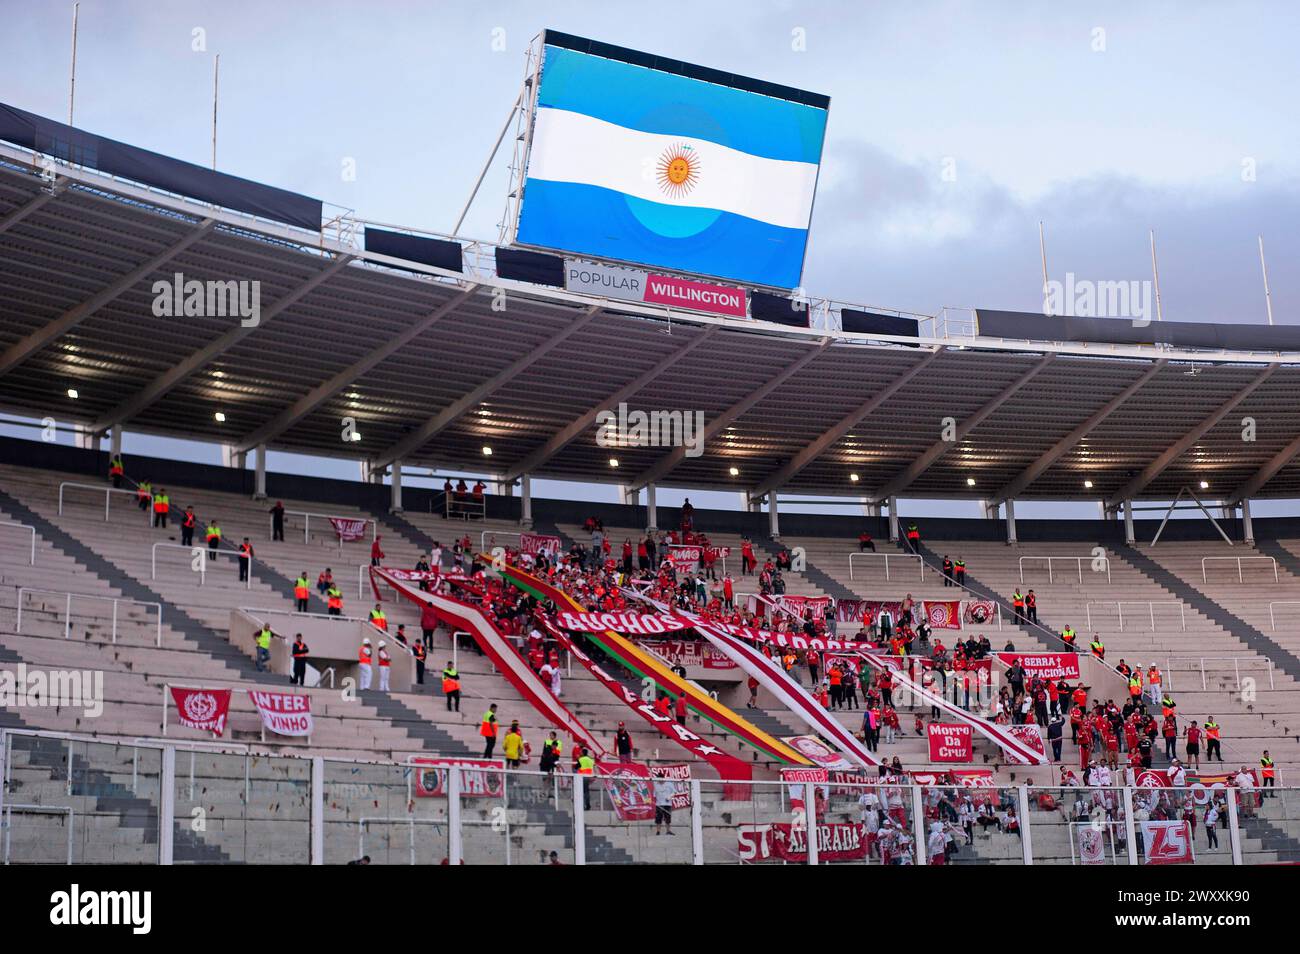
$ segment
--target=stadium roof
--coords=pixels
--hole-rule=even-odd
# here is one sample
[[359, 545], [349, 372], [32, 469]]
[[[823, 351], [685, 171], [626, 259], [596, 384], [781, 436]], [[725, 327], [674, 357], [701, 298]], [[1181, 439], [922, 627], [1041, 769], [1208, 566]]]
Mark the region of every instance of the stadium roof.
[[[0, 144], [0, 405], [9, 412], [75, 420], [102, 432], [117, 422], [132, 430], [252, 447], [515, 476], [521, 473], [568, 479], [814, 495], [1079, 499], [1170, 498], [1186, 485], [1209, 484], [1208, 497], [1300, 496], [1300, 353], [1177, 350], [1166, 346], [1057, 343], [980, 338], [972, 317], [922, 317], [920, 338], [843, 333], [835, 302], [814, 302], [811, 330], [607, 300], [498, 278], [489, 244], [467, 242], [462, 274], [363, 252], [360, 221], [343, 214], [316, 232], [259, 218], [62, 163], [52, 184], [37, 153]], [[595, 412], [624, 401], [634, 408], [703, 411], [708, 442], [701, 457], [657, 447], [601, 448], [596, 441]], [[244, 328], [236, 317], [155, 317], [153, 285], [180, 272], [187, 279], [260, 281], [260, 322]], [[354, 417], [361, 442], [344, 443], [345, 417]]]

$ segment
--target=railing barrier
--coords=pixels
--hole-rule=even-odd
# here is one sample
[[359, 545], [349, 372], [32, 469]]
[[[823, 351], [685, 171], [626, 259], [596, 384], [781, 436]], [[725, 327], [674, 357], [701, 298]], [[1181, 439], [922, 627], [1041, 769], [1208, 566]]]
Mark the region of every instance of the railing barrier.
[[73, 597], [77, 598], [111, 602], [113, 606], [112, 613], [112, 629], [111, 642], [116, 645], [118, 626], [118, 603], [125, 603], [154, 607], [158, 612], [156, 644], [161, 649], [162, 639], [162, 603], [154, 601], [144, 601], [121, 597], [113, 597], [37, 588], [22, 587], [17, 590], [17, 607], [16, 632], [21, 634], [23, 610], [23, 593], [42, 593], [50, 595], [61, 595], [65, 597], [65, 639], [70, 638], [71, 622], [71, 606]]

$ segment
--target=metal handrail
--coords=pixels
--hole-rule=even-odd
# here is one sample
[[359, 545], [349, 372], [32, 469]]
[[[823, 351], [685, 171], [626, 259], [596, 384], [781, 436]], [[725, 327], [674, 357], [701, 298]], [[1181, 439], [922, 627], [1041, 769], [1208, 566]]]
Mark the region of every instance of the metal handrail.
[[850, 579], [854, 580], [852, 560], [856, 557], [868, 557], [883, 558], [885, 563], [885, 571], [886, 581], [890, 580], [889, 565], [890, 558], [917, 559], [920, 564], [920, 580], [924, 582], [925, 562], [921, 554], [903, 553], [869, 553], [854, 551], [849, 553], [848, 558]]
[[1270, 601], [1269, 606], [1271, 629], [1276, 630], [1276, 624], [1274, 611], [1274, 607], [1280, 605], [1300, 605], [1300, 601], [1292, 600], [1287, 600], [1283, 601]]
[[[208, 548], [197, 545], [188, 545], [165, 542], [157, 542], [152, 544], [151, 555], [151, 579], [157, 579], [157, 551], [158, 547], [182, 549], [190, 552], [192, 556], [197, 554], [202, 556], [202, 562], [199, 568], [201, 586], [205, 585], [206, 579], [206, 565], [208, 560], [220, 555], [228, 554], [238, 559], [245, 558], [239, 551], [231, 550], [219, 550], [213, 551]], [[251, 589], [253, 564], [257, 558], [251, 557], [246, 557], [249, 561], [249, 569], [246, 581], [246, 589]]]
[[1223, 560], [1236, 561], [1240, 583], [1244, 584], [1244, 577], [1241, 563], [1246, 560], [1266, 560], [1271, 563], [1276, 583], [1280, 582], [1276, 560], [1273, 556], [1261, 555], [1255, 556], [1211, 556], [1203, 557], [1201, 561], [1202, 567], [1203, 582], [1208, 582], [1206, 571], [1206, 562], [1212, 560]]
[[1147, 605], [1149, 608], [1152, 633], [1156, 630], [1154, 615], [1154, 605], [1176, 605], [1180, 608], [1181, 626], [1182, 631], [1186, 632], [1185, 604], [1177, 600], [1148, 601], [1134, 600], [1127, 601], [1088, 601], [1085, 605], [1085, 612], [1087, 619], [1087, 629], [1092, 630], [1090, 611], [1090, 605], [1116, 605], [1119, 618], [1119, 631], [1124, 632], [1124, 623], [1122, 609], [1122, 605]]
[[35, 562], [36, 546], [36, 530], [33, 526], [17, 522], [4, 522], [0, 524], [0, 530], [5, 529], [20, 529], [28, 531], [31, 535], [31, 546], [29, 564], [34, 566]]
[[[319, 519], [362, 520], [371, 525], [372, 533], [372, 543], [377, 539], [377, 521], [373, 518], [335, 514], [328, 514], [291, 510], [285, 510], [284, 515], [304, 516], [303, 534], [304, 544], [309, 543], [310, 521], [313, 516]], [[274, 536], [274, 514], [270, 514], [270, 518], [272, 528], [271, 535]], [[336, 530], [335, 534], [338, 538], [341, 552], [344, 542]]]
[[[1241, 690], [1241, 670], [1243, 660], [1249, 669], [1251, 664], [1255, 664], [1255, 668], [1267, 668], [1269, 676], [1270, 690], [1274, 689], [1274, 677], [1275, 667], [1273, 661], [1266, 657], [1216, 656], [1189, 656], [1184, 658], [1190, 662], [1196, 662], [1202, 676], [1202, 691], [1208, 691], [1208, 684], [1205, 665], [1206, 661], [1232, 661], [1237, 690]], [[1166, 657], [1166, 672], [1173, 672], [1173, 662], [1180, 657]], [[1172, 689], [1172, 679], [1170, 685]]]
[[1052, 560], [1076, 561], [1077, 566], [1079, 583], [1083, 583], [1082, 570], [1082, 563], [1085, 559], [1091, 562], [1099, 559], [1105, 561], [1108, 585], [1111, 581], [1111, 570], [1109, 557], [1103, 556], [1099, 557], [1091, 555], [1086, 556], [1040, 555], [1022, 556], [1018, 560], [1020, 583], [1024, 584], [1024, 560], [1046, 560], [1048, 565], [1049, 583], [1052, 583]]
[[42, 593], [65, 596], [65, 639], [70, 638], [72, 597], [112, 602], [113, 606], [111, 643], [116, 644], [118, 621], [117, 605], [122, 602], [146, 606], [152, 606], [158, 610], [156, 645], [161, 649], [162, 629], [162, 603], [154, 601], [144, 601], [121, 597], [110, 597], [97, 595], [28, 587], [20, 587], [17, 592], [17, 609], [16, 632], [21, 634], [23, 607], [23, 593]]
[[[129, 495], [134, 498], [138, 496], [137, 491], [98, 485], [94, 485], [71, 481], [64, 481], [59, 484], [58, 514], [63, 515], [65, 488], [85, 489], [104, 492], [105, 496], [104, 513], [106, 523], [109, 519], [111, 494], [116, 493]], [[147, 508], [146, 513], [151, 526], [153, 522], [153, 516], [151, 508]]]

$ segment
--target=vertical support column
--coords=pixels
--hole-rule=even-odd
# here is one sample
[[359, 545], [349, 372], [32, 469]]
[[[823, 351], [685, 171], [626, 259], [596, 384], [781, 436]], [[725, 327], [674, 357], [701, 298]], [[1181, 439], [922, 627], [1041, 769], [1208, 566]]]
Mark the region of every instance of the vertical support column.
[[1032, 834], [1030, 822], [1030, 806], [1027, 787], [1023, 784], [1018, 787], [1018, 809], [1020, 821], [1022, 853], [1023, 863], [1027, 866], [1035, 864], [1032, 847]]
[[925, 826], [924, 806], [921, 785], [912, 784], [913, 833], [914, 845], [913, 860], [914, 866], [928, 863], [928, 851]]
[[573, 797], [574, 839], [575, 865], [586, 865], [585, 836], [585, 820], [584, 797], [586, 776], [574, 773], [573, 777]]
[[[819, 856], [817, 840], [818, 826], [816, 812], [816, 798], [815, 783], [807, 782], [804, 786], [804, 820], [806, 833], [807, 851], [807, 865], [819, 865]], [[772, 493], [771, 501], [775, 499], [775, 492]]]
[[1123, 502], [1124, 514], [1124, 526], [1125, 540], [1126, 544], [1131, 545], [1135, 544], [1135, 536], [1134, 532], [1132, 504], [1131, 500], [1126, 500]]
[[898, 508], [897, 497], [890, 497], [888, 501], [889, 513], [889, 538], [891, 542], [897, 542], [900, 538]]
[[779, 527], [778, 500], [778, 495], [776, 490], [771, 490], [768, 495], [769, 515], [769, 530], [770, 536], [774, 539], [779, 539], [780, 535]]
[[312, 757], [311, 764], [310, 803], [310, 865], [324, 865], [323, 825], [324, 821], [324, 776], [323, 757]]
[[1243, 499], [1240, 503], [1243, 526], [1244, 542], [1249, 545], [1254, 545], [1253, 527], [1250, 509], [1250, 503], [1249, 499]]
[[110, 453], [112, 457], [116, 457], [121, 454], [122, 440], [122, 427], [119, 423], [112, 426], [110, 441]]
[[254, 499], [266, 499], [266, 463], [267, 449], [265, 444], [259, 444], [256, 449], [256, 459], [255, 482]]
[[[1227, 792], [1228, 796], [1227, 800], [1228, 812], [1230, 845], [1233, 865], [1243, 865], [1241, 845], [1241, 834], [1239, 824], [1240, 817], [1237, 804], [1236, 789], [1229, 788]], [[1250, 797], [1254, 797], [1254, 792], [1252, 788]]]
[[1007, 535], [1007, 541], [1009, 545], [1013, 545], [1017, 543], [1017, 537], [1014, 506], [1014, 499], [1007, 499], [1005, 503]]
[[461, 823], [461, 795], [462, 789], [461, 768], [452, 766], [447, 768], [448, 792], [448, 864], [452, 866], [459, 865], [463, 856], [463, 849]]
[[159, 865], [172, 865], [174, 852], [175, 806], [175, 746], [168, 745], [163, 748], [160, 775], [159, 847]]
[[647, 530], [653, 530], [657, 529], [656, 487], [654, 483], [646, 484]]
[[529, 474], [524, 474], [520, 476], [521, 496], [521, 524], [526, 529], [531, 529], [533, 525], [531, 489], [531, 478]]
[[692, 778], [689, 783], [691, 795], [692, 865], [704, 865], [705, 861], [702, 822], [701, 789], [699, 778]]
[[1129, 866], [1136, 866], [1138, 862], [1136, 839], [1136, 828], [1134, 816], [1133, 790], [1129, 787], [1125, 787], [1122, 792], [1126, 833], [1126, 843]]
[[390, 482], [391, 496], [390, 511], [394, 513], [402, 513], [402, 486], [401, 482], [402, 466], [402, 460], [394, 460], [390, 466], [391, 478]]

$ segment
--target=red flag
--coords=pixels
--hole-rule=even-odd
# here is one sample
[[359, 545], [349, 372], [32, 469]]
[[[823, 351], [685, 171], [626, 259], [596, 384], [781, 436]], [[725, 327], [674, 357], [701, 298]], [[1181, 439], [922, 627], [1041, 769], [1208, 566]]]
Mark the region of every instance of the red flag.
[[177, 709], [179, 722], [185, 727], [211, 732], [216, 736], [223, 736], [229, 710], [231, 697], [231, 689], [196, 689], [169, 687]]

